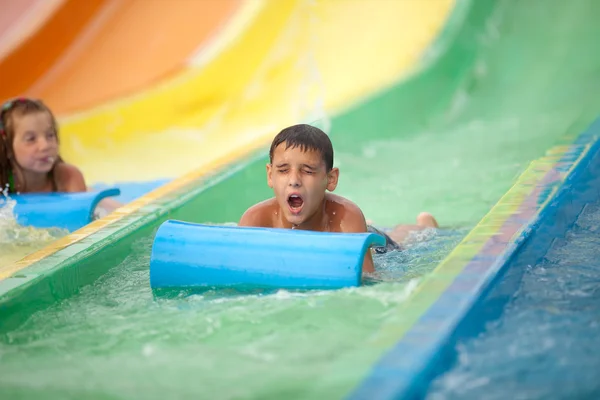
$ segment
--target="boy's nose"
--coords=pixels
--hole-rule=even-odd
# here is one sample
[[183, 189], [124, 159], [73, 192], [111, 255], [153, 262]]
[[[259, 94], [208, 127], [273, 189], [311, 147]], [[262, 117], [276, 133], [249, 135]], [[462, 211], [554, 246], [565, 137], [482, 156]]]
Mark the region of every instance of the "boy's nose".
[[289, 185], [293, 187], [297, 187], [301, 185], [301, 180], [298, 172], [293, 172], [288, 176], [290, 176], [289, 181]]

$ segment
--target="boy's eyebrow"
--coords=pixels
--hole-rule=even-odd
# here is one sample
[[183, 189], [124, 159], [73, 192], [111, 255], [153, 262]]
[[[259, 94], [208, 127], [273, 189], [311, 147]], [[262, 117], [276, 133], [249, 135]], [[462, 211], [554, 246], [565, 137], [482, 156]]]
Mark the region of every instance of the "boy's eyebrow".
[[279, 168], [284, 166], [288, 166], [288, 163], [279, 163], [281, 164], [277, 164], [276, 167]]
[[311, 169], [315, 170], [319, 168], [310, 164], [302, 164], [306, 167], [310, 169]]

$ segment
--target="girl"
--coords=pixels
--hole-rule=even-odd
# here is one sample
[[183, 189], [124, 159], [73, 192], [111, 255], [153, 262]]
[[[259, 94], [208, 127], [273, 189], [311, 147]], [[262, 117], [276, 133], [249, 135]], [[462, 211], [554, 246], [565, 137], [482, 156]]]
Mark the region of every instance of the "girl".
[[[86, 192], [87, 188], [84, 178], [80, 170], [76, 167], [63, 161], [59, 154], [59, 143], [57, 122], [51, 111], [42, 101], [25, 98], [18, 98], [4, 103], [0, 111], [0, 192], [8, 189], [8, 193], [73, 192]], [[121, 204], [114, 201], [108, 202], [103, 201], [102, 207], [112, 210]]]
[[72, 165], [65, 163], [59, 156], [59, 143], [56, 120], [50, 109], [38, 100], [20, 98], [4, 103], [0, 112], [0, 184], [3, 190], [7, 188], [9, 193], [54, 192], [82, 192], [87, 190], [83, 176], [79, 169]]

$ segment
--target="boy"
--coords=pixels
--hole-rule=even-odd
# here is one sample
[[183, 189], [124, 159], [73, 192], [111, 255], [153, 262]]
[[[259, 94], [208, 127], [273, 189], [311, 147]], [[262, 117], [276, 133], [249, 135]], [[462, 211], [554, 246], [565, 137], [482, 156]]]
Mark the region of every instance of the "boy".
[[[326, 191], [333, 192], [338, 184], [339, 170], [333, 167], [334, 152], [330, 139], [322, 130], [309, 125], [301, 124], [289, 127], [281, 131], [274, 139], [270, 148], [270, 163], [266, 165], [268, 186], [273, 189], [275, 197], [259, 203], [249, 208], [240, 219], [239, 226], [299, 229], [328, 232], [360, 233], [374, 231], [385, 236], [388, 242], [386, 249], [397, 249], [401, 247], [393, 240], [403, 241], [409, 231], [439, 226], [431, 214], [421, 213], [417, 219], [417, 225], [398, 225], [388, 236], [377, 230], [367, 226], [364, 215], [358, 206], [349, 200]], [[374, 272], [371, 253], [367, 252], [362, 270], [368, 274]]]

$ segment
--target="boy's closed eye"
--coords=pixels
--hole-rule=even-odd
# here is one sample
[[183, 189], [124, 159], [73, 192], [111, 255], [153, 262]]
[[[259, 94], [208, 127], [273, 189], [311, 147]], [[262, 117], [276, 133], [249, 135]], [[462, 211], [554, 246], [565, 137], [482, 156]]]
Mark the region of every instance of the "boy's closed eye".
[[304, 172], [311, 174], [316, 172], [317, 171], [317, 167], [308, 164], [304, 164], [303, 167]]
[[287, 173], [289, 170], [289, 165], [287, 164], [278, 164], [280, 165], [276, 165], [275, 167], [278, 173]]

